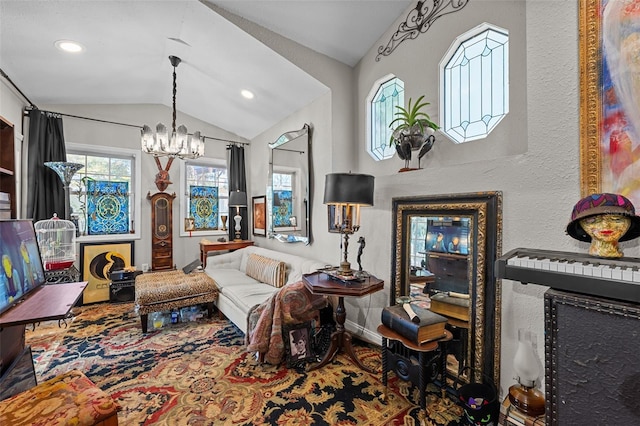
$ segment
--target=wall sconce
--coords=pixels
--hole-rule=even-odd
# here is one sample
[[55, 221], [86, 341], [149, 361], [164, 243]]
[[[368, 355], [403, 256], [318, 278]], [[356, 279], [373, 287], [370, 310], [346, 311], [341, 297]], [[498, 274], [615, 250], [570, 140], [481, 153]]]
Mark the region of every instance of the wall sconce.
[[240, 207], [247, 207], [247, 197], [246, 192], [237, 190], [233, 191], [229, 194], [229, 207], [236, 207], [236, 215], [234, 216], [235, 226], [235, 241], [242, 241], [240, 233], [241, 229], [241, 222], [242, 218], [240, 214]]
[[544, 414], [545, 410], [545, 399], [543, 394], [535, 388], [535, 384], [540, 375], [540, 369], [538, 359], [533, 347], [533, 341], [535, 341], [535, 334], [519, 328], [518, 333], [518, 345], [513, 364], [514, 369], [517, 375], [516, 379], [519, 383], [509, 388], [509, 399], [512, 405], [522, 412], [530, 416], [538, 416]]
[[374, 181], [374, 177], [370, 175], [345, 173], [334, 173], [326, 175], [325, 181], [324, 200], [324, 204], [332, 205], [336, 205], [336, 226], [344, 236], [344, 252], [343, 259], [337, 273], [347, 276], [354, 274], [350, 264], [347, 259], [348, 251], [348, 243], [349, 235], [358, 231], [360, 227], [360, 206], [373, 206]]

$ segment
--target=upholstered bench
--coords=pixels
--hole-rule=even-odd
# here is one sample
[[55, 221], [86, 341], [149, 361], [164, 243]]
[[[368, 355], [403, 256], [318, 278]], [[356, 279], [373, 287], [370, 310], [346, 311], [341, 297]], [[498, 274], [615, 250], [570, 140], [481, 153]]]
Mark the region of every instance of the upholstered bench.
[[140, 316], [143, 334], [147, 332], [148, 317], [149, 313], [182, 308], [199, 304], [207, 304], [209, 319], [212, 315], [214, 303], [218, 295], [218, 288], [214, 280], [204, 273], [196, 272], [186, 274], [181, 270], [147, 273], [136, 276], [135, 285], [135, 302]]
[[73, 370], [48, 380], [26, 391], [22, 392], [0, 402], [0, 425], [10, 425], [14, 426], [25, 425], [41, 426], [50, 425], [64, 425], [87, 426], [93, 425], [108, 426], [118, 425], [117, 411], [119, 407], [110, 396], [100, 389], [80, 371]]

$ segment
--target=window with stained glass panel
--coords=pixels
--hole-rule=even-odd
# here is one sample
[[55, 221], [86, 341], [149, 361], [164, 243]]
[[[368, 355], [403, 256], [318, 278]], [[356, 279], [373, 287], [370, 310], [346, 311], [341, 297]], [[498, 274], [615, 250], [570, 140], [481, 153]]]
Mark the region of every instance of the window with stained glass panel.
[[389, 144], [392, 131], [388, 126], [392, 122], [397, 111], [396, 106], [404, 106], [404, 82], [393, 75], [388, 75], [374, 84], [367, 98], [367, 152], [377, 161], [391, 158], [395, 153], [395, 147]]
[[89, 235], [97, 235], [120, 234], [129, 232], [129, 189], [128, 182], [118, 182], [90, 180], [86, 183], [87, 194], [87, 226]]
[[218, 187], [196, 186], [190, 186], [189, 197], [189, 217], [194, 218], [195, 230], [213, 230], [218, 228]]
[[272, 180], [273, 182], [273, 202], [272, 217], [274, 228], [286, 228], [295, 226], [291, 219], [294, 217], [293, 183], [295, 180], [295, 173], [274, 172]]

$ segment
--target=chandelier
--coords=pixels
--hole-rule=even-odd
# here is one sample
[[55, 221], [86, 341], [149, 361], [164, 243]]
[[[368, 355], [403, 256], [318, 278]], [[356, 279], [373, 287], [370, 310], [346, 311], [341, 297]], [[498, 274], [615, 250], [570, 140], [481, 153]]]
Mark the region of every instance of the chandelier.
[[204, 137], [200, 136], [199, 130], [189, 136], [186, 126], [180, 125], [176, 130], [176, 95], [177, 91], [176, 76], [176, 68], [182, 60], [175, 56], [169, 56], [170, 63], [173, 67], [173, 104], [172, 127], [171, 135], [169, 134], [165, 125], [161, 123], [157, 124], [155, 134], [147, 124], [143, 126], [141, 134], [141, 141], [142, 151], [157, 156], [165, 156], [191, 159], [196, 158], [204, 154]]

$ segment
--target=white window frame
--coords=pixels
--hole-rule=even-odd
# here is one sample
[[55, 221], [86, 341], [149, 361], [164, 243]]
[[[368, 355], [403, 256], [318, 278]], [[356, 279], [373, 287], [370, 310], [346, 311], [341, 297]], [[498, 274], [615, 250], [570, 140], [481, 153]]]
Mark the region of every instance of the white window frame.
[[[229, 177], [227, 164], [225, 159], [214, 158], [210, 157], [201, 157], [196, 159], [180, 161], [181, 165], [180, 174], [181, 174], [180, 193], [185, 196], [180, 197], [180, 221], [179, 223], [180, 237], [211, 236], [228, 236], [229, 228], [235, 226], [235, 224], [232, 225], [233, 219], [229, 214], [228, 209], [228, 202], [226, 214], [219, 206], [219, 215], [227, 214], [228, 219], [226, 225], [228, 231], [216, 230], [191, 231], [186, 231], [184, 225], [185, 221], [188, 217], [189, 201], [189, 189], [187, 186], [187, 178], [186, 174], [187, 166], [187, 162], [190, 164], [195, 164], [199, 166], [207, 166], [227, 169], [227, 180]], [[220, 200], [220, 194], [218, 196]], [[228, 196], [224, 199], [228, 199]]]
[[[488, 136], [509, 112], [509, 31], [485, 22], [457, 37], [439, 63], [440, 73], [440, 97], [439, 114], [443, 123], [441, 132], [456, 144], [482, 139]], [[462, 48], [484, 39], [494, 40], [500, 47], [492, 49], [488, 52], [484, 51], [470, 58], [462, 57]], [[502, 68], [494, 67], [492, 59], [495, 54], [499, 60], [502, 54]], [[462, 73], [454, 70], [468, 64], [467, 73]], [[451, 87], [457, 87], [458, 99], [453, 99]], [[502, 94], [493, 88], [502, 85]], [[490, 66], [492, 71], [486, 73], [482, 72]], [[501, 41], [497, 41], [491, 36], [505, 39]], [[486, 114], [489, 109], [492, 114]], [[483, 78], [486, 74], [489, 78]], [[467, 97], [462, 96], [466, 93]]]
[[[386, 137], [384, 142], [387, 147], [382, 155], [382, 158], [372, 152], [373, 139], [372, 128], [373, 124], [372, 119], [373, 110], [372, 105], [373, 100], [383, 84], [388, 82], [396, 78], [404, 90], [404, 81], [393, 74], [387, 74], [387, 75], [377, 80], [374, 83], [366, 99], [366, 127], [365, 148], [367, 153], [376, 161], [381, 161], [392, 158], [396, 155], [396, 151], [393, 146], [389, 147], [389, 139]], [[404, 91], [402, 97], [402, 101], [398, 105], [404, 107]], [[395, 116], [395, 111], [387, 125], [388, 126]], [[390, 128], [388, 132], [392, 132]]]
[[[131, 200], [131, 209], [133, 210], [134, 232], [126, 234], [88, 235], [82, 235], [76, 238], [76, 242], [107, 242], [118, 241], [137, 240], [141, 238], [140, 229], [142, 225], [141, 220], [141, 204], [142, 200], [141, 187], [141, 151], [124, 148], [118, 148], [118, 157], [132, 157], [133, 163], [132, 179], [130, 191], [133, 191], [133, 197]], [[115, 158], [113, 155], [114, 147], [103, 147], [98, 145], [94, 145], [74, 143], [66, 143], [66, 148], [69, 153], [79, 155], [98, 155], [111, 158]]]

